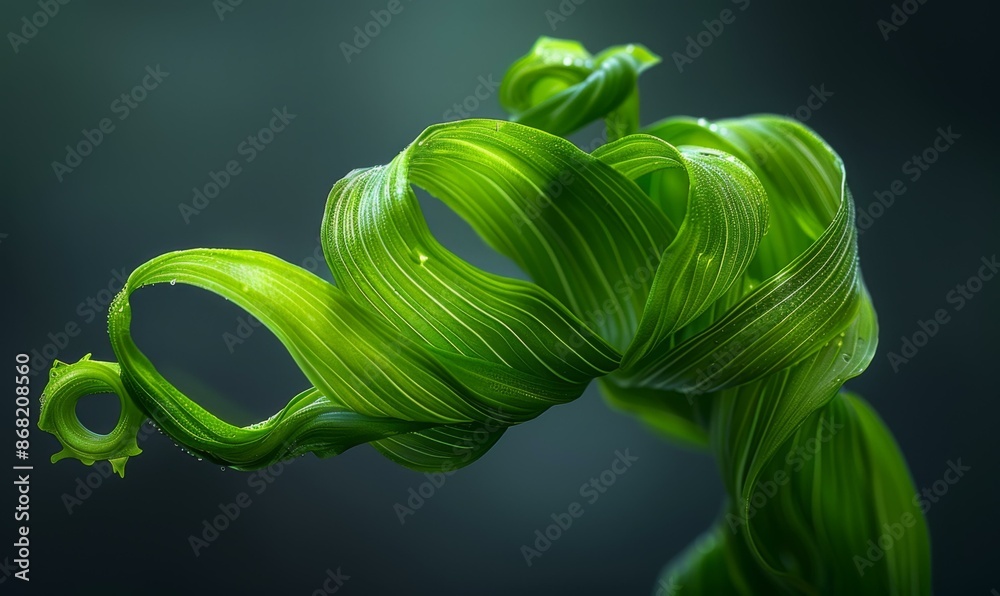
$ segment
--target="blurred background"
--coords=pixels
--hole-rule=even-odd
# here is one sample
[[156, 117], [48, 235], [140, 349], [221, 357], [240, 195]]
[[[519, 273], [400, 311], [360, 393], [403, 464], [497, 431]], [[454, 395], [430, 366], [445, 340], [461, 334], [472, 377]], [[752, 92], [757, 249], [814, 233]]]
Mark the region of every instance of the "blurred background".
[[[941, 1], [816, 3], [713, 0], [697, 3], [601, 0], [239, 3], [235, 0], [151, 3], [6, 0], [0, 8], [3, 131], [0, 254], [5, 306], [1, 331], [4, 358], [37, 351], [33, 396], [38, 398], [50, 360], [113, 359], [105, 329], [106, 305], [132, 268], [163, 252], [196, 246], [265, 250], [329, 278], [319, 247], [320, 220], [330, 186], [353, 168], [386, 163], [428, 125], [460, 115], [501, 119], [494, 81], [542, 35], [578, 39], [595, 52], [615, 43], [642, 42], [665, 59], [641, 78], [643, 124], [674, 114], [721, 118], [768, 111], [798, 117], [821, 134], [843, 157], [859, 211], [870, 216], [860, 240], [863, 272], [880, 316], [882, 344], [868, 372], [847, 385], [872, 401], [902, 446], [918, 488], [932, 487], [955, 460], [972, 468], [929, 509], [936, 593], [986, 595], [999, 588], [997, 386], [1000, 281], [983, 281], [958, 310], [954, 292], [999, 250], [995, 144], [996, 8], [986, 3]], [[365, 445], [326, 461], [307, 456], [265, 477], [228, 471], [184, 455], [160, 434], [145, 432], [125, 481], [71, 460], [49, 465], [56, 439], [32, 427], [31, 577], [34, 593], [115, 594], [243, 593], [248, 594], [648, 594], [660, 568], [714, 521], [724, 493], [713, 458], [663, 441], [629, 416], [608, 409], [593, 386], [580, 399], [510, 431], [483, 459], [449, 477], [401, 523], [397, 510], [429, 479], [389, 462]], [[237, 424], [267, 418], [306, 384], [277, 339], [245, 321], [243, 312], [214, 295], [178, 285], [139, 292], [133, 300], [135, 338], [160, 371], [210, 410]], [[426, 217], [445, 245], [490, 271], [520, 276], [441, 204], [424, 200]], [[519, 549], [576, 500], [585, 514], [528, 567]], [[578, 491], [626, 449], [638, 460], [595, 503], [583, 502]], [[951, 319], [909, 362], [893, 366], [888, 357], [941, 308]], [[189, 538], [244, 492], [251, 503], [209, 545], [195, 549]], [[80, 402], [80, 417], [96, 431], [109, 431], [118, 413], [116, 399], [98, 396]], [[15, 593], [26, 585], [10, 577], [13, 547], [0, 548], [0, 592]], [[259, 135], [275, 111], [293, 115], [276, 133]], [[735, 16], [720, 32], [699, 37], [726, 8]], [[601, 129], [593, 126], [573, 137], [590, 150]], [[14, 404], [0, 409], [4, 437], [13, 426]], [[75, 157], [66, 152], [89, 138], [93, 150]], [[889, 208], [869, 208], [885, 192], [895, 193]], [[12, 511], [16, 495], [6, 479], [3, 500]], [[233, 159], [240, 170], [227, 178], [220, 174]]]

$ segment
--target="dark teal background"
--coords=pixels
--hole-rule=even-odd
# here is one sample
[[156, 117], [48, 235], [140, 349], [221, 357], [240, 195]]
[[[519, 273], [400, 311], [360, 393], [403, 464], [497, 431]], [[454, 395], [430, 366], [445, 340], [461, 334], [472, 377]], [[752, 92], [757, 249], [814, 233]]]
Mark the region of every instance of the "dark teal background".
[[[211, 2], [82, 2], [66, 4], [19, 52], [2, 45], [3, 198], [0, 210], [4, 358], [42, 347], [70, 322], [82, 328], [57, 357], [112, 359], [102, 313], [94, 317], [78, 306], [142, 262], [166, 251], [199, 246], [258, 249], [311, 266], [327, 192], [349, 169], [387, 162], [428, 125], [476, 91], [480, 77], [498, 79], [540, 34], [579, 39], [594, 51], [619, 43], [642, 42], [665, 59], [641, 78], [643, 123], [678, 114], [719, 118], [762, 112], [793, 114], [821, 84], [834, 95], [806, 121], [841, 153], [860, 209], [899, 178], [908, 188], [860, 239], [862, 267], [881, 319], [881, 347], [868, 372], [847, 385], [871, 400], [899, 440], [919, 488], [932, 486], [956, 458], [973, 468], [927, 514], [933, 540], [936, 593], [986, 595], [999, 586], [998, 560], [997, 351], [999, 281], [990, 282], [897, 374], [886, 356], [947, 302], [947, 292], [976, 272], [980, 258], [1000, 252], [996, 175], [996, 10], [984, 3], [929, 0], [885, 41], [875, 23], [892, 13], [892, 2], [811, 3], [752, 0], [745, 11], [727, 0], [693, 3], [585, 1], [553, 31], [545, 14], [560, 2], [409, 2], [349, 64], [339, 47], [389, 2], [244, 2], [220, 21]], [[47, 463], [58, 442], [34, 428], [32, 439], [32, 583], [37, 594], [310, 594], [321, 588], [328, 568], [350, 576], [341, 594], [647, 594], [660, 568], [714, 521], [724, 494], [713, 458], [663, 442], [634, 419], [608, 409], [592, 387], [582, 398], [511, 431], [482, 460], [454, 475], [402, 526], [392, 508], [426, 479], [360, 447], [332, 460], [296, 460], [258, 495], [245, 474], [196, 462], [156, 434], [140, 442], [146, 453], [129, 461], [127, 479], [109, 478], [69, 514], [62, 499], [93, 471], [74, 461]], [[136, 340], [161, 371], [211, 410], [238, 424], [266, 418], [306, 384], [276, 339], [259, 329], [230, 353], [222, 335], [236, 332], [241, 311], [209, 293], [169, 285], [140, 292], [134, 300]], [[434, 201], [426, 201], [426, 216], [443, 243], [484, 268], [516, 276], [511, 264], [489, 252], [464, 223]], [[518, 549], [575, 500], [585, 514], [528, 568]], [[254, 502], [197, 558], [187, 538], [242, 491]], [[60, 183], [50, 165], [107, 116], [116, 129]], [[178, 208], [233, 158], [243, 169], [205, 210], [184, 223]], [[671, 58], [725, 8], [736, 9], [736, 20], [681, 73]], [[640, 459], [595, 504], [586, 504], [578, 487], [598, 474], [625, 448]], [[296, 117], [254, 161], [246, 164], [236, 147], [285, 105]], [[948, 125], [962, 137], [913, 183], [901, 169]], [[170, 75], [123, 121], [110, 105], [157, 64]], [[0, 32], [16, 31], [39, 8], [33, 1], [7, 0], [0, 8]], [[81, 415], [100, 431], [110, 428], [117, 405], [95, 397]], [[0, 436], [12, 438], [13, 399], [0, 410]], [[494, 92], [471, 115], [503, 118]], [[601, 131], [594, 126], [573, 137], [587, 146]], [[4, 479], [3, 504], [13, 508], [14, 491]], [[35, 398], [44, 384], [44, 374], [34, 378]], [[16, 582], [0, 573], [0, 591]], [[0, 545], [14, 541], [5, 524]]]

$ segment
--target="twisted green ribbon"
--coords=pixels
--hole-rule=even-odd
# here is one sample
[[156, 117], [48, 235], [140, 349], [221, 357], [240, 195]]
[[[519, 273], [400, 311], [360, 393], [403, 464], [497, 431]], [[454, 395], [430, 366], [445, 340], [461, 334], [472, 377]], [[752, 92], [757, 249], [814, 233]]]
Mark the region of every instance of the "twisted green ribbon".
[[[544, 38], [505, 75], [500, 99], [516, 121], [469, 120], [432, 126], [387, 165], [352, 171], [333, 187], [323, 220], [322, 245], [337, 286], [271, 255], [250, 251], [196, 249], [165, 254], [135, 269], [109, 309], [109, 336], [118, 363], [83, 361], [53, 366], [38, 424], [64, 445], [52, 459], [109, 460], [121, 475], [127, 458], [139, 454], [134, 433], [148, 416], [183, 449], [218, 464], [249, 470], [310, 452], [327, 457], [364, 442], [413, 470], [439, 471], [467, 465], [489, 450], [505, 429], [578, 397], [595, 377], [612, 405], [631, 411], [671, 438], [711, 449], [719, 459], [729, 498], [717, 526], [666, 569], [660, 583], [681, 594], [929, 594], [929, 538], [905, 463], [886, 427], [860, 398], [840, 391], [844, 382], [867, 368], [878, 340], [875, 314], [858, 268], [853, 206], [841, 160], [816, 134], [797, 122], [768, 115], [711, 123], [676, 117], [638, 131], [637, 76], [659, 59], [642, 46], [620, 46], [592, 56], [577, 43]], [[131, 339], [129, 297], [143, 285], [185, 283], [217, 293], [244, 308], [280, 339], [311, 385], [270, 419], [247, 427], [233, 426], [206, 411], [164, 379]], [[420, 187], [462, 216], [489, 245], [521, 266], [532, 283], [483, 272], [445, 249], [429, 232], [412, 187]], [[123, 404], [119, 425], [106, 437], [85, 429], [75, 416], [76, 400], [91, 393], [117, 393]], [[612, 141], [589, 154], [560, 137], [603, 117]], [[869, 543], [901, 520], [914, 520], [876, 562], [865, 558]]]

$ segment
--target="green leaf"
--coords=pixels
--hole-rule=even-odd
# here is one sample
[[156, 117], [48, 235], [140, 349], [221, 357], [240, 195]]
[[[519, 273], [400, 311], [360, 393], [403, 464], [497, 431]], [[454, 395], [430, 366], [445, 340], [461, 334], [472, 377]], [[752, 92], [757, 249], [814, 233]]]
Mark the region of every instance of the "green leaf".
[[514, 121], [558, 135], [569, 134], [599, 118], [606, 118], [609, 139], [614, 140], [638, 130], [638, 104], [637, 81], [640, 73], [659, 62], [660, 58], [641, 45], [614, 46], [592, 57], [579, 42], [541, 37], [530, 52], [512, 65], [501, 83], [499, 99], [502, 106], [511, 114]]
[[[878, 323], [858, 265], [854, 209], [842, 160], [815, 132], [792, 120], [765, 115], [716, 122], [679, 118], [663, 120], [639, 133], [637, 76], [660, 59], [640, 45], [617, 46], [592, 56], [577, 42], [544, 38], [507, 73], [499, 95], [516, 122], [473, 120], [431, 126], [386, 165], [352, 171], [333, 186], [322, 221], [322, 246], [336, 285], [275, 257], [254, 251], [195, 249], [164, 254], [136, 268], [109, 310], [109, 334], [117, 362], [55, 363], [44, 393], [39, 426], [63, 443], [57, 459], [109, 460], [120, 475], [127, 460], [140, 453], [134, 435], [147, 416], [183, 449], [213, 462], [248, 470], [307, 453], [326, 457], [367, 442], [387, 457], [415, 470], [444, 471], [467, 465], [492, 448], [507, 429], [577, 398], [595, 377], [611, 406], [634, 414], [664, 436], [714, 453], [727, 491], [722, 517], [704, 537], [667, 567], [656, 590], [662, 594], [930, 594], [930, 539], [905, 462], [887, 428], [863, 400], [841, 390], [844, 383], [867, 368], [877, 345]], [[213, 292], [240, 306], [277, 336], [303, 374], [303, 389], [268, 420], [240, 428], [210, 413], [164, 378], [132, 340], [130, 296], [140, 288], [165, 282], [187, 284]], [[481, 271], [448, 250], [430, 233], [413, 189], [420, 187], [464, 218], [488, 245], [520, 266], [531, 282]], [[122, 414], [112, 433], [100, 436], [83, 427], [75, 413], [76, 401], [89, 393], [115, 393], [122, 401]], [[603, 117], [610, 143], [588, 154], [560, 136]], [[894, 547], [870, 552], [888, 531]]]

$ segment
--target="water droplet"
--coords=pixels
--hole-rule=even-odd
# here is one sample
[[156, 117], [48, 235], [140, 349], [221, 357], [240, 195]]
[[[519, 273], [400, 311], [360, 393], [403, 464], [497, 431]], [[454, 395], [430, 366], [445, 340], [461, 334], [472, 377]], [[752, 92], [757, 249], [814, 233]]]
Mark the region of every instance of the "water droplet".
[[170, 283], [171, 286], [176, 285], [176, 279], [171, 279], [169, 283]]
[[224, 472], [226, 471], [226, 467], [224, 466], [223, 466], [219, 469]]
[[850, 355], [846, 353], [844, 353], [843, 355], [842, 353], [842, 358], [844, 361], [845, 362], [849, 362], [850, 360]]
[[573, 59], [567, 56], [563, 60], [563, 65], [566, 66], [571, 66], [573, 63]]
[[418, 249], [415, 249], [412, 254], [413, 261], [419, 265], [424, 265], [426, 261], [427, 261], [429, 257]]

